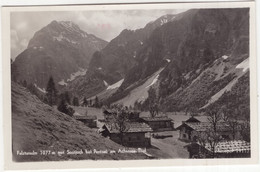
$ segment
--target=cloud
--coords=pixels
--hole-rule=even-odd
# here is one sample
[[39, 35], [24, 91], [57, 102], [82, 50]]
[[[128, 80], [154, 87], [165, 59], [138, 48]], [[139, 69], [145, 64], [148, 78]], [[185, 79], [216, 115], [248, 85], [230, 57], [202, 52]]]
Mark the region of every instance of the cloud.
[[17, 33], [15, 30], [11, 30], [11, 48], [14, 49], [17, 47], [17, 43], [19, 40]]
[[20, 43], [20, 44], [22, 47], [26, 47], [28, 44], [28, 40], [27, 39], [23, 39]]
[[72, 21], [80, 27], [80, 28], [88, 33], [93, 34], [105, 40], [109, 41], [114, 38], [124, 29], [132, 29], [132, 30], [144, 27], [148, 22], [155, 20], [163, 15], [167, 14], [176, 13], [180, 12], [185, 10], [120, 10], [108, 10], [104, 11], [54, 11], [32, 12], [11, 12], [11, 55], [13, 59], [26, 48], [29, 40], [33, 37], [34, 33], [42, 28], [54, 20], [61, 21]]

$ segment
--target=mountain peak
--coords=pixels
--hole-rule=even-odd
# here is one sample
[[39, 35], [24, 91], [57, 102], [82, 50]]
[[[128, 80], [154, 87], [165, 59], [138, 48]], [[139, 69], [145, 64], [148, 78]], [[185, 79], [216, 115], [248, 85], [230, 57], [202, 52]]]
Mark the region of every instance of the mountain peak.
[[81, 31], [81, 30], [78, 25], [77, 25], [71, 21], [59, 21], [58, 23], [67, 29], [71, 29], [75, 31]]
[[[93, 35], [89, 34], [82, 30], [77, 25], [70, 21], [58, 21], [54, 20], [35, 33], [33, 37], [31, 38], [25, 51], [27, 53], [22, 53], [18, 55], [17, 60], [21, 59], [18, 67], [20, 71], [26, 72], [27, 76], [21, 74], [19, 80], [25, 80], [29, 83], [35, 84], [41, 88], [45, 88], [49, 76], [52, 75], [55, 79], [56, 83], [62, 80], [66, 81], [71, 78], [70, 75], [77, 72], [81, 69], [86, 69], [91, 58], [94, 52], [98, 51], [105, 47], [107, 42]], [[27, 64], [38, 67], [32, 68], [28, 67]], [[28, 74], [34, 74], [29, 76]]]
[[68, 32], [73, 32], [80, 33], [85, 32], [81, 30], [79, 26], [71, 21], [59, 21], [53, 20], [52, 22], [45, 27], [46, 28], [49, 30], [54, 30], [60, 32], [64, 31], [64, 30]]
[[177, 14], [167, 14], [165, 15], [164, 15], [155, 20], [148, 23], [147, 25], [152, 25], [150, 24], [157, 25], [161, 25], [168, 22], [173, 21], [176, 15]]

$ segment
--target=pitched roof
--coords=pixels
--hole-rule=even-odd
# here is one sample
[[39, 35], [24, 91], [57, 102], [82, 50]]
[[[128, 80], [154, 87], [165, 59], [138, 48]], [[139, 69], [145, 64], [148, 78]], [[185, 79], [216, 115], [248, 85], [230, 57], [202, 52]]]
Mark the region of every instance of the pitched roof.
[[145, 121], [172, 121], [172, 119], [167, 117], [168, 116], [160, 116], [156, 117], [143, 117], [141, 118]]
[[[106, 113], [112, 114], [116, 114], [118, 110], [116, 109], [106, 109], [102, 112], [104, 113], [108, 114]], [[125, 112], [131, 115], [132, 114], [140, 114], [140, 111], [134, 110], [124, 110]]]
[[184, 122], [203, 122], [199, 120], [195, 117], [193, 116], [191, 117]]
[[[213, 127], [211, 123], [209, 122], [184, 122], [183, 124], [176, 128], [177, 130], [181, 128], [182, 126], [186, 126], [196, 131], [205, 131], [212, 128]], [[217, 130], [220, 131], [230, 131], [230, 129], [228, 123], [222, 122], [220, 123], [218, 123], [217, 126]]]
[[[216, 145], [215, 150], [216, 153], [224, 153], [241, 152], [249, 152], [251, 150], [250, 143], [242, 140], [237, 140], [233, 141], [228, 141], [220, 142]], [[210, 151], [211, 151], [211, 147], [210, 147], [209, 143], [206, 143], [205, 148]]]
[[[200, 122], [209, 122], [208, 117], [209, 116], [203, 115], [199, 115], [197, 116], [193, 116], [193, 119], [194, 118]], [[188, 118], [186, 122], [188, 122], [188, 120], [192, 118], [191, 116], [189, 119]]]
[[83, 116], [81, 115], [74, 115], [74, 118], [77, 119], [91, 119], [95, 120], [98, 118], [94, 115]]
[[[144, 123], [132, 122], [127, 122], [126, 124], [126, 128], [127, 128], [125, 132], [127, 133], [131, 133], [146, 132], [150, 132], [154, 131], [149, 127], [150, 126]], [[115, 127], [115, 123], [106, 123], [105, 125], [109, 132], [112, 133], [119, 133], [119, 130]]]

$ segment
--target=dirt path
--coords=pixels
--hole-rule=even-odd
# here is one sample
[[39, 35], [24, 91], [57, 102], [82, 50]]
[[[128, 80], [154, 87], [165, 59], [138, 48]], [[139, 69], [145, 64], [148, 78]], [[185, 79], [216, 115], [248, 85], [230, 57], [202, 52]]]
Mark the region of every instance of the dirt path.
[[[183, 146], [184, 146], [188, 143], [181, 142], [183, 141], [178, 140], [178, 132], [174, 131], [173, 130], [170, 134], [172, 135], [172, 137], [168, 137], [161, 139], [159, 139], [151, 138], [152, 148], [148, 149], [148, 152], [156, 157], [161, 158], [188, 158], [189, 156], [188, 152], [187, 151]], [[166, 133], [162, 132], [158, 134], [164, 134]], [[169, 132], [165, 134], [169, 135]]]

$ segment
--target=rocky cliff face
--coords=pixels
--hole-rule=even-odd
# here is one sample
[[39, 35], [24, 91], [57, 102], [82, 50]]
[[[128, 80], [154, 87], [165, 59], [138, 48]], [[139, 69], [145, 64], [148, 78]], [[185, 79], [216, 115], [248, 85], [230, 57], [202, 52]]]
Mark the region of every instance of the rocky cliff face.
[[[195, 106], [203, 109], [209, 106], [209, 104], [213, 104], [228, 92], [231, 92], [239, 87], [242, 81], [241, 87], [249, 88], [249, 83], [244, 82], [249, 75], [245, 72], [249, 69], [240, 68], [239, 65], [243, 65], [248, 66], [249, 50], [249, 9], [198, 9], [196, 10], [190, 10], [175, 16], [174, 20], [164, 24], [154, 30], [137, 53], [135, 65], [128, 70], [124, 78], [124, 81], [120, 87], [108, 100], [112, 102], [117, 101], [124, 103], [124, 101], [118, 101], [128, 97], [141, 85], [156, 73], [159, 69], [163, 68], [158, 77], [157, 84], [154, 85], [157, 91], [161, 106], [166, 110], [172, 111], [177, 110], [183, 110], [191, 106]], [[248, 100], [249, 91], [235, 96]], [[249, 106], [248, 102], [244, 102], [244, 106]], [[127, 102], [133, 102], [133, 100], [127, 100]], [[238, 103], [235, 99], [234, 104]]]
[[[153, 22], [148, 23], [144, 28], [133, 31], [131, 30], [124, 30], [103, 49], [94, 53], [89, 65], [89, 69], [84, 76], [76, 78], [75, 80], [67, 85], [65, 89], [82, 98], [85, 97], [89, 98], [98, 95], [101, 101], [109, 104], [115, 102], [123, 103], [126, 99], [128, 105], [132, 104], [136, 101], [145, 101], [149, 87], [154, 87], [157, 91], [161, 106], [166, 110], [172, 111], [177, 110], [183, 110], [191, 106], [198, 108], [204, 109], [219, 101], [229, 92], [240, 87], [238, 83], [242, 83], [242, 87], [249, 87], [249, 83], [245, 82], [249, 76], [247, 71], [237, 65], [248, 66], [249, 52], [249, 9], [243, 8], [239, 9], [194, 9], [175, 15], [169, 15], [163, 16]], [[137, 98], [136, 94], [141, 91], [145, 98]], [[245, 100], [249, 94], [245, 93], [235, 96], [242, 96]], [[134, 97], [133, 100], [125, 97]]]
[[[223, 55], [235, 53], [236, 50], [241, 50], [240, 54], [248, 53], [248, 10], [246, 9], [223, 10], [219, 9], [213, 10], [204, 9], [200, 10], [191, 10], [181, 14], [175, 18], [175, 20], [161, 26], [152, 33], [141, 52], [138, 55], [137, 59], [140, 60], [133, 70], [138, 71], [134, 80], [136, 80], [147, 77], [159, 69], [166, 61], [170, 62], [165, 71], [171, 71], [173, 77], [178, 78], [182, 72], [182, 74], [186, 73], [192, 70], [197, 69], [202, 65], [213, 61]], [[129, 81], [134, 76], [129, 73]], [[232, 58], [240, 58], [233, 55]], [[127, 77], [125, 82], [127, 82]]]
[[[173, 49], [172, 53], [170, 53], [172, 58], [170, 63], [161, 74], [160, 78], [159, 93], [162, 98], [165, 98], [163, 104], [167, 104], [167, 109], [172, 110], [177, 109], [182, 110], [190, 106], [195, 106], [198, 108], [207, 107], [206, 104], [216, 102], [214, 101], [223, 95], [222, 92], [228, 91], [232, 91], [233, 85], [237, 84], [237, 81], [241, 76], [248, 77], [245, 72], [240, 73], [243, 68], [239, 70], [237, 66], [240, 64], [245, 64], [248, 68], [249, 48], [249, 13], [248, 9], [218, 9], [214, 10], [198, 10], [193, 16], [188, 26], [183, 38], [178, 45], [177, 49]], [[248, 94], [241, 93], [244, 97], [246, 94], [249, 98], [249, 91]], [[246, 83], [246, 87], [249, 87], [249, 83]], [[246, 103], [248, 107], [250, 105]], [[216, 94], [221, 94], [217, 96]]]
[[83, 31], [79, 27], [73, 23], [69, 21], [54, 21], [34, 34], [33, 38], [30, 41], [26, 50], [19, 55], [16, 59], [13, 64], [14, 68], [12, 71], [12, 75], [16, 78], [17, 81], [21, 81], [25, 80], [29, 83], [34, 83], [41, 88], [45, 88], [49, 78], [51, 74], [57, 83], [65, 84], [69, 78], [71, 81], [77, 74], [83, 75], [85, 72], [94, 52], [100, 50], [106, 46], [107, 42]]
[[[82, 96], [90, 97], [100, 92], [105, 90], [108, 86], [104, 83], [111, 85], [126, 77], [127, 73], [140, 62], [137, 59], [139, 53], [143, 48], [146, 43], [145, 43], [151, 34], [156, 28], [161, 26], [166, 23], [175, 19], [175, 15], [165, 15], [154, 21], [147, 24], [144, 28], [135, 30], [123, 30], [117, 37], [110, 41], [106, 47], [100, 51], [95, 53], [94, 54], [89, 66], [89, 70], [86, 76], [79, 78], [67, 86], [66, 90], [67, 89], [74, 92], [79, 95]], [[97, 87], [93, 88], [94, 84]]]

